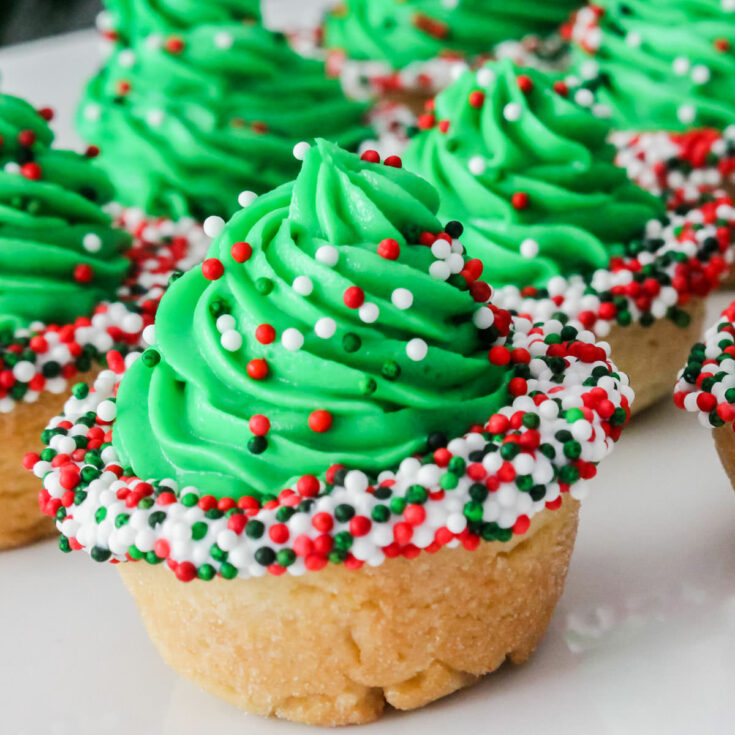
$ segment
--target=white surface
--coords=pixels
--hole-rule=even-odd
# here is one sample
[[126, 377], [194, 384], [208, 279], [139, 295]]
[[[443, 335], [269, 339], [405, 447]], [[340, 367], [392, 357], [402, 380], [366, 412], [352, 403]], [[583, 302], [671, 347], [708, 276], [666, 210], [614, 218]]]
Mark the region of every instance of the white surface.
[[[582, 511], [580, 531], [566, 590], [544, 641], [528, 665], [504, 668], [474, 688], [414, 713], [393, 714], [359, 732], [375, 734], [468, 732], [549, 735], [682, 735], [732, 732], [735, 715], [735, 496], [718, 462], [710, 435], [695, 420], [665, 403], [637, 418], [610, 459], [603, 463]], [[83, 553], [64, 555], [50, 542], [0, 555], [0, 734], [5, 735], [181, 735], [307, 732], [304, 727], [247, 716], [204, 693], [167, 669], [148, 639], [133, 604], [112, 566], [95, 564]], [[82, 83], [96, 63], [95, 37], [86, 33], [0, 52], [4, 90], [23, 94], [39, 105], [56, 106], [64, 143], [74, 142], [69, 122]], [[712, 315], [731, 297], [718, 294], [712, 301]]]

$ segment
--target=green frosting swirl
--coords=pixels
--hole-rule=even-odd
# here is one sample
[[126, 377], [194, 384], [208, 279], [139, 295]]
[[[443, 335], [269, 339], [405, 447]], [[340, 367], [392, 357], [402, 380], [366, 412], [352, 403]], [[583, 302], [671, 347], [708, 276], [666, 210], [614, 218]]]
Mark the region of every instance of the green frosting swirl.
[[448, 50], [470, 56], [489, 53], [495, 45], [506, 40], [519, 39], [531, 33], [549, 33], [568, 18], [571, 12], [580, 5], [579, 0], [524, 0], [520, 2], [497, 0], [349, 0], [327, 15], [325, 27], [326, 48], [343, 50], [348, 58], [363, 61], [382, 61], [399, 70], [414, 61], [433, 58]]
[[592, 43], [575, 46], [572, 72], [589, 78], [585, 71], [593, 58], [600, 70], [588, 83], [596, 90], [598, 101], [610, 107], [616, 127], [624, 129], [657, 129], [682, 130], [692, 126], [710, 126], [721, 129], [735, 122], [735, 99], [732, 86], [735, 75], [735, 12], [722, 0], [599, 0], [596, 4], [605, 10]]
[[[469, 71], [436, 98], [436, 119], [450, 124], [445, 134], [439, 125], [416, 136], [404, 155], [405, 165], [433, 183], [441, 194], [441, 217], [460, 220], [465, 226], [463, 241], [470, 255], [484, 260], [484, 277], [493, 285], [544, 286], [552, 276], [587, 272], [607, 266], [610, 256], [622, 253], [624, 243], [641, 234], [646, 222], [662, 213], [662, 206], [655, 198], [629, 182], [624, 170], [613, 165], [614, 150], [607, 143], [608, 125], [555, 91], [547, 75], [532, 69], [519, 70], [509, 59], [486, 64], [479, 72]], [[523, 92], [517, 79], [521, 71], [533, 84], [532, 91]], [[513, 206], [515, 194], [526, 194], [529, 205], [520, 209]], [[522, 245], [528, 239], [538, 244], [538, 255], [529, 254]], [[470, 95], [479, 91], [486, 95], [477, 107], [470, 102]]]
[[[149, 213], [175, 217], [190, 215], [200, 219], [212, 214], [229, 215], [236, 211], [238, 194], [246, 189], [261, 193], [293, 178], [299, 167], [292, 154], [294, 144], [320, 134], [352, 149], [372, 133], [364, 124], [365, 106], [345, 98], [337, 81], [326, 78], [323, 63], [302, 58], [289, 47], [284, 37], [255, 24], [229, 19], [224, 11], [233, 3], [209, 0], [201, 13], [193, 14], [186, 28], [180, 21], [167, 31], [133, 36], [128, 44], [117, 44], [103, 69], [89, 84], [78, 115], [78, 127], [83, 137], [101, 148], [100, 162], [109, 173], [122, 203], [137, 206]], [[140, 0], [132, 12], [143, 13], [138, 7], [158, 5]], [[119, 0], [107, 1], [111, 10], [123, 6]]]
[[114, 228], [99, 206], [111, 199], [112, 189], [104, 174], [93, 167], [89, 159], [74, 152], [52, 149], [53, 135], [46, 121], [25, 100], [0, 94], [0, 323], [5, 327], [22, 327], [33, 321], [63, 324], [90, 313], [98, 302], [112, 295], [128, 270], [129, 261], [120, 254], [129, 244], [129, 236]]
[[[455, 436], [504, 405], [509, 371], [488, 363], [487, 350], [471, 318], [479, 306], [467, 292], [430, 276], [431, 249], [415, 244], [422, 231], [440, 232], [437, 194], [426, 182], [401, 169], [366, 162], [320, 139], [307, 155], [298, 178], [266, 195], [236, 215], [213, 243], [209, 255], [224, 264], [224, 276], [208, 282], [197, 267], [170, 286], [156, 317], [157, 362], [143, 355], [124, 376], [118, 393], [114, 443], [122, 459], [141, 477], [170, 477], [218, 496], [279, 492], [291, 478], [307, 473], [319, 474], [335, 462], [372, 472], [388, 468], [426, 446], [427, 434], [438, 429]], [[381, 311], [376, 322], [366, 323], [342, 300], [345, 289], [357, 285]], [[234, 353], [222, 349], [216, 319], [224, 311], [230, 313], [244, 342]], [[254, 446], [248, 420], [254, 415], [266, 415], [271, 425], [264, 452]], [[312, 411], [328, 410], [334, 420], [330, 430], [318, 434], [308, 426]], [[398, 260], [385, 260], [376, 253], [383, 238], [393, 238], [402, 246]], [[265, 380], [252, 379], [245, 368], [252, 359], [265, 359], [270, 369]], [[407, 356], [408, 340], [424, 339], [429, 350], [424, 360], [414, 361]], [[243, 240], [252, 246], [252, 258], [241, 264], [232, 259], [230, 246]], [[287, 329], [298, 329], [305, 339], [300, 350], [288, 350], [281, 341]], [[412, 307], [400, 310], [391, 301], [396, 288], [410, 289], [414, 297]], [[264, 345], [254, 337], [257, 326], [270, 323], [276, 332], [275, 341]], [[337, 329], [332, 337], [318, 336], [315, 326], [321, 318], [333, 318]], [[309, 276], [314, 288], [309, 295], [300, 295], [292, 285], [297, 276]], [[331, 245], [338, 262], [327, 265], [318, 250]]]
[[150, 33], [171, 34], [205, 24], [216, 24], [259, 21], [261, 17], [260, 0], [218, 0], [214, 3], [209, 0], [117, 0], [106, 3], [108, 9], [104, 21], [104, 25], [109, 25], [120, 37], [128, 41], [138, 36]]

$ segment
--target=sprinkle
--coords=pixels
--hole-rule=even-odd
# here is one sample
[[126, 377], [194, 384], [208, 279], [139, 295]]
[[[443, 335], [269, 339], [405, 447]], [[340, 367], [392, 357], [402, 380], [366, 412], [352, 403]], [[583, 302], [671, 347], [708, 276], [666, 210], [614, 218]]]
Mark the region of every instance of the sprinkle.
[[202, 274], [207, 280], [214, 281], [220, 279], [224, 274], [224, 267], [219, 259], [215, 258], [209, 258], [202, 263]]
[[473, 322], [478, 329], [487, 329], [493, 325], [494, 321], [494, 315], [491, 309], [484, 307], [477, 310], [473, 315]]
[[679, 76], [684, 76], [689, 73], [690, 65], [689, 59], [685, 57], [678, 57], [674, 59], [672, 64], [672, 68], [675, 74]]
[[339, 257], [338, 249], [331, 245], [323, 245], [318, 248], [315, 254], [316, 260], [329, 267], [333, 267], [337, 264]]
[[412, 306], [414, 297], [412, 292], [405, 288], [397, 288], [392, 292], [391, 299], [394, 306], [399, 309], [404, 310], [408, 309]]
[[574, 97], [574, 101], [579, 105], [583, 107], [591, 107], [594, 103], [595, 99], [592, 91], [586, 88], [580, 88], [575, 92]]
[[358, 315], [361, 320], [366, 323], [373, 323], [379, 318], [379, 309], [376, 304], [369, 302], [359, 308]]
[[469, 95], [468, 102], [471, 107], [478, 108], [482, 107], [485, 101], [485, 93], [480, 90], [473, 90]]
[[75, 280], [80, 283], [87, 283], [92, 281], [94, 276], [93, 268], [88, 264], [79, 264], [74, 268], [73, 275]]
[[351, 286], [344, 291], [343, 300], [346, 306], [351, 309], [359, 309], [363, 304], [365, 300], [365, 296], [363, 290], [357, 286]]
[[377, 151], [373, 150], [366, 150], [360, 155], [361, 160], [370, 163], [380, 163], [380, 156]]
[[231, 352], [239, 350], [242, 345], [242, 337], [240, 333], [233, 329], [225, 331], [221, 336], [221, 344], [224, 349]]
[[267, 361], [264, 359], [255, 359], [248, 362], [246, 370], [250, 378], [257, 380], [263, 380], [269, 373], [269, 367]]
[[240, 193], [238, 197], [238, 202], [241, 207], [245, 208], [249, 206], [256, 200], [258, 195], [252, 191], [247, 190]]
[[504, 106], [503, 111], [503, 115], [506, 120], [510, 122], [514, 122], [518, 120], [522, 114], [522, 110], [521, 106], [517, 103], [509, 103]]
[[234, 40], [233, 36], [229, 33], [224, 31], [220, 31], [215, 34], [214, 39], [214, 43], [217, 48], [224, 50], [230, 49], [234, 45]]
[[234, 317], [230, 314], [223, 314], [218, 317], [215, 323], [216, 329], [221, 333], [223, 333], [233, 329], [236, 327], [236, 321]]
[[303, 296], [309, 296], [313, 290], [313, 281], [307, 276], [302, 275], [295, 278], [292, 285], [294, 291]]
[[296, 159], [303, 161], [307, 152], [311, 147], [308, 142], [303, 141], [296, 144], [293, 149], [293, 154]]
[[429, 268], [429, 274], [437, 280], [446, 281], [449, 277], [451, 275], [449, 266], [443, 261], [434, 261]]
[[485, 173], [487, 166], [485, 158], [479, 155], [475, 155], [470, 158], [468, 162], [468, 168], [471, 173], [476, 176], [479, 176]]
[[443, 239], [438, 239], [433, 243], [431, 247], [431, 251], [435, 258], [442, 259], [448, 258], [451, 253], [451, 244]]
[[423, 339], [417, 338], [413, 338], [406, 344], [406, 355], [413, 361], [421, 361], [426, 357], [428, 350], [427, 344]]
[[534, 259], [538, 255], [539, 251], [539, 246], [538, 242], [532, 239], [528, 238], [528, 239], [523, 240], [520, 246], [520, 252], [523, 258]]
[[256, 328], [255, 335], [257, 341], [262, 344], [270, 344], [274, 342], [276, 336], [276, 332], [273, 326], [269, 324], [261, 324]]
[[97, 410], [97, 416], [103, 421], [109, 423], [113, 421], [116, 417], [116, 404], [110, 400], [105, 400], [98, 405]]
[[249, 260], [252, 255], [252, 247], [246, 242], [236, 242], [231, 247], [231, 256], [237, 263], [243, 263]]
[[87, 233], [83, 238], [82, 243], [83, 247], [86, 251], [91, 253], [95, 253], [99, 252], [102, 248], [103, 243], [101, 238], [97, 234], [93, 233]]
[[219, 216], [213, 215], [208, 217], [204, 220], [203, 227], [204, 233], [211, 238], [215, 238], [219, 236], [224, 229], [225, 225], [225, 220]]
[[297, 351], [304, 345], [304, 336], [298, 329], [290, 327], [285, 330], [284, 331], [281, 338], [281, 342], [284, 348], [289, 351]]
[[689, 124], [693, 123], [696, 117], [696, 110], [694, 106], [690, 105], [683, 105], [678, 108], [677, 112], [677, 116], [679, 120], [682, 124]]
[[316, 335], [323, 339], [329, 339], [335, 334], [337, 327], [336, 321], [330, 317], [321, 317], [316, 323], [314, 329]]
[[400, 247], [398, 242], [395, 239], [389, 238], [381, 241], [377, 250], [379, 256], [388, 260], [396, 260], [400, 255]]
[[271, 427], [270, 421], [265, 415], [258, 414], [251, 417], [249, 421], [249, 428], [252, 433], [257, 436], [265, 436], [269, 431]]
[[477, 72], [476, 76], [477, 82], [480, 87], [487, 87], [494, 82], [496, 77], [495, 72], [491, 68], [487, 67], [483, 67]]
[[308, 420], [308, 423], [311, 430], [317, 433], [324, 433], [330, 430], [332, 426], [333, 420], [331, 413], [325, 410], [318, 410], [311, 413]]
[[692, 67], [691, 74], [692, 83], [699, 85], [703, 85], [710, 81], [711, 73], [708, 67], [701, 64], [699, 64]]
[[511, 204], [514, 209], [518, 210], [522, 210], [527, 208], [529, 203], [529, 195], [525, 192], [517, 192], [512, 195], [511, 200]]

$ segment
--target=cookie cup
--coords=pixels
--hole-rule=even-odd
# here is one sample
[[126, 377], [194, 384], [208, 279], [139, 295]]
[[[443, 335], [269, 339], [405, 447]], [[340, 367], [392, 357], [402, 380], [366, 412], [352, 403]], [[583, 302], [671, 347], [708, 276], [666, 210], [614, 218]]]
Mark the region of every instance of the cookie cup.
[[718, 455], [731, 484], [735, 488], [735, 300], [727, 307], [699, 341], [694, 342], [684, 368], [680, 370], [674, 391], [674, 402], [677, 407], [697, 415], [700, 424], [711, 431]]
[[477, 549], [447, 548], [412, 559], [394, 557], [377, 567], [366, 566], [353, 571], [339, 565], [299, 577], [267, 577], [182, 584], [167, 568], [140, 563], [119, 565], [121, 577], [137, 603], [149, 635], [168, 665], [204, 689], [246, 711], [325, 726], [367, 723], [379, 717], [387, 704], [402, 711], [417, 708], [474, 683], [508, 659], [516, 665], [528, 659], [545, 632], [564, 585], [577, 528], [579, 503], [568, 496], [557, 511], [546, 510], [534, 518], [528, 531], [506, 543], [482, 543]]
[[[39, 455], [26, 450], [37, 445], [50, 416], [61, 412], [73, 383], [93, 383], [103, 366], [121, 373], [125, 367], [125, 355], [144, 344], [143, 332], [152, 321], [159, 301], [173, 272], [188, 269], [202, 258], [208, 243], [200, 226], [189, 220], [174, 222], [160, 218], [147, 218], [139, 210], [123, 208], [113, 204], [107, 206], [118, 226], [133, 235], [133, 245], [125, 255], [131, 260], [131, 275], [118, 289], [116, 301], [99, 303], [91, 318], [82, 318], [71, 324], [59, 326], [34, 325], [32, 329], [18, 330], [8, 348], [11, 353], [17, 348], [30, 348], [34, 360], [26, 360], [23, 372], [14, 371], [13, 390], [24, 398], [15, 400], [9, 392], [0, 399], [0, 441], [3, 447], [0, 463], [6, 481], [0, 491], [0, 550], [31, 543], [55, 534], [53, 524], [45, 515], [53, 517], [67, 499], [56, 498], [47, 506], [43, 497], [39, 506], [39, 482], [26, 471], [36, 465], [36, 474], [48, 471], [54, 458], [42, 461]], [[70, 454], [79, 448], [71, 440], [52, 446], [52, 454]], [[55, 363], [54, 371], [49, 373], [49, 363]]]

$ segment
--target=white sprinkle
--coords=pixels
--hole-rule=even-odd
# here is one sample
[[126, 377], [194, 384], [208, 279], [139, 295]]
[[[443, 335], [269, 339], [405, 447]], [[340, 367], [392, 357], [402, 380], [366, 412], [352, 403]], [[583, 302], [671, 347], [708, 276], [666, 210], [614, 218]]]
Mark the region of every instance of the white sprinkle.
[[155, 328], [153, 324], [150, 324], [143, 330], [142, 335], [143, 340], [149, 345], [153, 345], [155, 342]]
[[221, 216], [213, 215], [206, 218], [203, 224], [203, 230], [206, 235], [211, 238], [215, 238], [221, 234], [225, 226], [225, 221]]
[[316, 335], [323, 339], [329, 339], [335, 334], [337, 327], [336, 321], [329, 317], [321, 317], [316, 323], [314, 329]]
[[21, 167], [17, 162], [11, 161], [6, 163], [3, 169], [5, 173], [12, 174], [20, 174]]
[[17, 363], [13, 368], [12, 372], [16, 380], [22, 383], [29, 383], [35, 374], [35, 367], [33, 363], [24, 360]]
[[82, 243], [83, 247], [87, 252], [94, 253], [99, 252], [101, 249], [103, 244], [101, 238], [97, 234], [93, 233], [87, 233], [83, 238]]
[[692, 105], [683, 105], [678, 108], [677, 112], [677, 116], [679, 120], [682, 124], [690, 124], [695, 121], [696, 115], [696, 108]]
[[517, 103], [509, 103], [505, 105], [503, 111], [503, 115], [505, 119], [511, 122], [517, 121], [520, 117], [522, 112], [521, 106]]
[[234, 40], [232, 34], [223, 31], [216, 33], [214, 39], [214, 43], [217, 48], [225, 50], [229, 49], [233, 46]]
[[699, 85], [707, 84], [712, 76], [709, 68], [701, 63], [693, 67], [691, 71], [691, 78], [693, 83]]
[[300, 275], [295, 278], [292, 285], [294, 290], [301, 295], [308, 296], [313, 292], [313, 282], [308, 276]]
[[435, 258], [440, 259], [446, 259], [451, 253], [451, 243], [450, 243], [443, 239], [438, 239], [431, 245], [431, 251]]
[[525, 258], [531, 259], [536, 257], [539, 251], [539, 246], [538, 242], [530, 238], [523, 240], [520, 246], [520, 254]]
[[240, 193], [238, 197], [238, 202], [240, 206], [244, 208], [250, 206], [257, 198], [257, 194], [252, 191], [247, 190]]
[[494, 322], [494, 315], [491, 309], [486, 307], [482, 307], [473, 314], [473, 324], [479, 329], [488, 329]]
[[575, 92], [574, 99], [577, 104], [583, 107], [591, 107], [594, 102], [594, 96], [591, 90], [585, 88], [581, 88]]
[[351, 493], [364, 493], [369, 484], [367, 476], [362, 472], [358, 470], [351, 470], [346, 474], [344, 482], [344, 488]]
[[455, 274], [460, 273], [464, 269], [465, 263], [464, 258], [458, 253], [451, 253], [445, 261], [448, 266], [450, 270], [450, 273]]
[[143, 328], [143, 319], [139, 314], [131, 312], [126, 315], [122, 320], [121, 325], [123, 332], [130, 334], [138, 334]]
[[444, 281], [448, 279], [450, 275], [450, 270], [448, 265], [443, 261], [436, 261], [430, 265], [429, 271], [430, 275], [435, 279]]
[[628, 45], [632, 47], [640, 47], [642, 43], [642, 37], [638, 32], [632, 31], [627, 34], [625, 41]]
[[102, 113], [102, 109], [100, 105], [92, 104], [86, 105], [83, 111], [83, 115], [86, 120], [90, 122], [95, 122], [99, 121]]
[[118, 62], [121, 67], [127, 68], [131, 68], [135, 64], [136, 58], [134, 51], [130, 49], [123, 49], [118, 55]]
[[735, 12], [735, 0], [722, 0], [721, 4], [723, 11], [728, 12]]
[[[583, 79], [588, 80], [596, 78], [599, 73], [599, 65], [594, 59], [589, 59], [584, 62], [581, 67], [580, 72]], [[575, 84], [570, 85], [570, 87], [578, 86]]]
[[409, 309], [413, 303], [414, 297], [411, 291], [405, 288], [396, 288], [392, 293], [391, 298], [393, 305], [397, 308], [403, 310]]
[[241, 334], [234, 329], [230, 329], [221, 334], [221, 344], [224, 349], [231, 352], [237, 351], [242, 345], [243, 340]]
[[152, 50], [157, 50], [162, 48], [164, 44], [164, 37], [160, 34], [152, 33], [145, 39], [145, 43], [148, 48]]
[[215, 324], [217, 329], [220, 333], [224, 333], [231, 330], [235, 329], [236, 325], [236, 321], [234, 317], [230, 314], [223, 314], [218, 317]]
[[294, 157], [298, 160], [303, 160], [307, 152], [311, 147], [308, 142], [303, 141], [296, 144], [293, 149], [293, 153]]
[[368, 301], [360, 307], [358, 313], [360, 319], [366, 323], [373, 323], [379, 318], [379, 309], [377, 305]]
[[325, 265], [331, 267], [335, 266], [339, 258], [338, 250], [333, 246], [329, 245], [325, 245], [318, 248], [315, 254], [316, 260]]
[[97, 408], [97, 415], [102, 421], [108, 423], [114, 420], [116, 416], [116, 404], [112, 401], [106, 400], [101, 402]]
[[494, 71], [491, 68], [485, 67], [478, 70], [476, 77], [478, 85], [485, 87], [491, 84], [495, 81], [496, 76]]
[[164, 118], [164, 112], [161, 110], [152, 110], [148, 112], [146, 117], [148, 124], [153, 127], [158, 127], [163, 124]]
[[297, 351], [303, 346], [304, 340], [303, 334], [297, 328], [287, 328], [283, 333], [281, 339], [281, 343], [286, 350], [293, 351]]
[[486, 171], [487, 165], [486, 160], [481, 156], [477, 155], [470, 158], [468, 162], [468, 168], [471, 173], [476, 176], [480, 176]]
[[423, 339], [417, 338], [413, 338], [406, 344], [406, 353], [409, 358], [414, 361], [421, 361], [426, 357], [428, 350], [427, 344]]
[[673, 70], [676, 75], [682, 76], [686, 75], [689, 71], [690, 67], [690, 61], [685, 57], [678, 57], [674, 59], [672, 66]]

